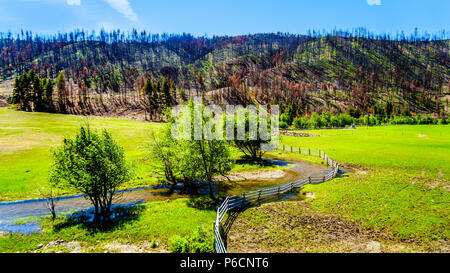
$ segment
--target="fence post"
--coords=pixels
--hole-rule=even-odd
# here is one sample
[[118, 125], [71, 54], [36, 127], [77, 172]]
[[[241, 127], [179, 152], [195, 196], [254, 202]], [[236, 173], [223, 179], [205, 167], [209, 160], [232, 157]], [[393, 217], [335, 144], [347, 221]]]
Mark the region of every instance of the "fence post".
[[293, 151], [293, 146], [291, 146], [291, 154]]
[[309, 157], [311, 154], [311, 150], [312, 149], [308, 148], [309, 152]]
[[325, 182], [325, 176], [323, 176], [323, 182]]
[[299, 153], [301, 156], [301, 147], [299, 147]]
[[244, 206], [245, 198], [245, 191], [243, 194], [243, 198], [241, 204], [241, 208], [245, 207]]
[[259, 192], [257, 202], [260, 206], [261, 204], [261, 194], [262, 190], [259, 190]]
[[278, 186], [278, 200], [281, 200], [280, 190], [280, 186]]

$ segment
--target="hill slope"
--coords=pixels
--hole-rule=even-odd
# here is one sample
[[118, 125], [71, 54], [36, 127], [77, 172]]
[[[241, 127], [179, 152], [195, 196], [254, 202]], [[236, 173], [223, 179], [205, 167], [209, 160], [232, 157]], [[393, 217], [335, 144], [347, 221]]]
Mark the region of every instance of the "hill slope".
[[349, 35], [304, 36], [284, 34], [261, 34], [232, 37], [195, 38], [189, 35], [156, 38], [152, 36], [124, 38], [114, 32], [109, 37], [77, 39], [32, 40], [0, 39], [0, 81], [7, 81], [32, 68], [42, 76], [54, 78], [64, 69], [74, 92], [86, 85], [91, 95], [110, 93], [114, 94], [129, 93], [141, 89], [146, 78], [157, 80], [163, 77], [174, 83], [178, 89], [188, 90], [190, 96], [210, 91], [207, 98], [220, 103], [295, 103], [302, 112], [329, 110], [336, 112], [344, 111], [349, 107], [355, 107], [368, 112], [376, 105], [391, 101], [399, 108], [407, 108], [411, 111], [440, 114], [448, 112], [448, 100], [445, 96], [448, 91], [450, 76], [449, 40], [390, 40], [385, 37], [370, 38], [356, 37]]

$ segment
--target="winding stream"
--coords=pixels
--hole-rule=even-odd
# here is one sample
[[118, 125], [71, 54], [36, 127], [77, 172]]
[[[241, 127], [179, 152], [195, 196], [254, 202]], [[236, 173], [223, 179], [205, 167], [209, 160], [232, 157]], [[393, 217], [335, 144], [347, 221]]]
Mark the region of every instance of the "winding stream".
[[[45, 199], [37, 199], [4, 203], [0, 203], [0, 231], [28, 234], [41, 232], [38, 221], [25, 221], [21, 223], [17, 220], [33, 217], [43, 217], [51, 214], [47, 208]], [[271, 158], [270, 161], [275, 164], [281, 166], [293, 165], [293, 167], [284, 171], [285, 175], [282, 178], [272, 179], [247, 180], [235, 182], [226, 182], [227, 187], [226, 192], [227, 195], [235, 195], [251, 191], [257, 190], [261, 188], [279, 185], [292, 182], [299, 178], [327, 171], [327, 167], [305, 161], [287, 161]], [[177, 193], [170, 194], [166, 187], [152, 187], [133, 189], [122, 191], [114, 201], [114, 205], [135, 204], [147, 202], [178, 199], [179, 198], [188, 198], [188, 195]], [[90, 202], [82, 195], [57, 198], [56, 207], [57, 214], [64, 213], [68, 213], [80, 210], [92, 208]], [[301, 198], [294, 194], [289, 198]]]

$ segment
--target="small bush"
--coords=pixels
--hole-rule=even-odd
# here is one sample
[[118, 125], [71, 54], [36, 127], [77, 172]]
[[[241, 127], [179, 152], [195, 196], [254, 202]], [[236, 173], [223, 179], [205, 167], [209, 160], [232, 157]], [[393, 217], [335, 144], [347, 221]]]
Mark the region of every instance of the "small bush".
[[176, 253], [188, 253], [188, 243], [187, 239], [177, 235], [172, 237], [169, 240], [169, 248], [171, 252]]
[[152, 240], [151, 245], [150, 244], [151, 248], [155, 248], [158, 247], [158, 242], [156, 240]]
[[189, 199], [187, 203], [188, 206], [193, 208], [206, 210], [209, 209], [215, 209], [216, 205], [217, 205], [215, 200], [212, 199], [208, 196], [202, 196], [204, 197], [193, 198]]
[[186, 237], [174, 236], [169, 239], [169, 247], [171, 252], [176, 253], [212, 253], [213, 251], [214, 237], [208, 234], [204, 229], [199, 227], [194, 233]]

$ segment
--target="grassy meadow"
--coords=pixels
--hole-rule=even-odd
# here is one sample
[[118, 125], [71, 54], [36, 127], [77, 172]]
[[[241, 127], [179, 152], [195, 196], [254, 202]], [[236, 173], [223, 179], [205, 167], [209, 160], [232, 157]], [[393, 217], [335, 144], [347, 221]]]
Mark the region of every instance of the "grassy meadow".
[[[125, 184], [123, 188], [132, 188], [155, 185], [158, 181], [152, 168], [146, 161], [149, 156], [146, 150], [146, 146], [151, 139], [151, 130], [158, 130], [164, 124], [115, 119], [95, 118], [89, 118], [71, 115], [53, 114], [34, 112], [22, 112], [0, 107], [0, 202], [5, 201], [40, 198], [40, 191], [47, 183], [48, 170], [52, 162], [51, 149], [62, 144], [63, 137], [74, 137], [79, 127], [89, 121], [90, 126], [99, 131], [105, 129], [109, 130], [116, 141], [124, 148], [127, 158], [135, 167], [135, 178]], [[262, 166], [245, 162], [234, 165], [233, 172], [244, 172], [258, 170], [267, 170], [286, 169], [287, 167], [272, 165]], [[243, 154], [236, 150], [232, 150], [236, 159], [240, 158]], [[59, 194], [73, 194], [70, 192], [63, 192]]]
[[77, 116], [56, 114], [20, 112], [0, 107], [0, 201], [8, 201], [20, 199], [31, 199], [39, 197], [39, 191], [47, 182], [48, 171], [52, 161], [51, 148], [61, 145], [63, 137], [73, 137], [81, 125], [89, 121], [90, 126], [98, 130], [107, 129], [111, 132], [114, 139], [124, 148], [128, 160], [136, 166], [136, 178], [128, 183], [125, 187], [134, 187], [150, 185], [156, 182], [156, 178], [152, 175], [151, 168], [142, 161], [146, 156], [144, 148], [145, 142], [149, 139], [151, 130], [159, 128], [162, 124], [122, 120], [116, 119], [88, 118]]
[[159, 201], [138, 205], [139, 212], [136, 217], [122, 221], [112, 228], [103, 232], [94, 231], [81, 224], [69, 224], [62, 216], [53, 223], [47, 218], [41, 220], [41, 226], [45, 230], [41, 233], [29, 235], [12, 234], [5, 237], [0, 237], [0, 253], [9, 252], [71, 252], [64, 245], [52, 247], [44, 250], [39, 248], [40, 243], [45, 245], [53, 241], [62, 240], [66, 242], [77, 241], [81, 246], [80, 252], [102, 253], [106, 251], [111, 252], [167, 252], [169, 239], [174, 236], [187, 236], [199, 228], [212, 233], [212, 226], [216, 218], [216, 210], [200, 210], [187, 206], [188, 199], [179, 199], [170, 201]]
[[301, 138], [282, 136], [282, 143], [289, 145], [314, 148], [323, 150], [331, 157], [349, 168], [356, 170], [354, 174], [319, 185], [309, 185], [303, 190], [315, 193], [316, 199], [310, 202], [313, 208], [331, 215], [339, 215], [350, 221], [358, 222], [362, 227], [385, 232], [397, 239], [413, 239], [426, 243], [432, 243], [441, 240], [448, 242], [450, 235], [450, 136], [450, 126], [421, 125], [423, 126], [389, 126], [351, 129], [347, 130], [326, 130], [306, 131], [310, 133], [320, 135], [320, 137]]
[[[396, 246], [398, 242], [422, 246], [417, 251], [438, 251], [449, 242], [450, 210], [450, 126], [421, 125], [417, 126], [389, 126], [351, 129], [347, 130], [324, 130], [306, 131], [321, 137], [300, 138], [283, 136], [280, 143], [288, 145], [321, 149], [344, 166], [357, 172], [319, 185], [305, 186], [304, 191], [315, 193], [315, 199], [286, 202], [287, 205], [267, 204], [260, 208], [252, 208], [244, 212], [237, 221], [244, 219], [243, 231], [231, 241], [244, 249], [249, 242], [277, 242], [276, 248], [265, 248], [271, 251], [288, 251], [293, 248], [303, 252], [350, 251], [339, 242], [329, 248], [327, 239], [319, 238], [324, 243], [310, 249], [300, 238], [295, 242], [289, 239], [292, 234], [280, 232], [279, 226], [283, 219], [292, 218], [293, 223], [300, 223], [299, 229], [303, 229], [303, 217], [316, 217], [318, 227], [307, 234], [297, 233], [306, 238], [334, 231], [323, 226], [320, 222], [340, 217], [352, 225], [360, 227], [368, 233], [367, 237], [384, 242], [382, 238], [389, 238], [388, 243]], [[16, 234], [0, 237], [0, 252], [18, 252], [41, 251], [38, 246], [55, 240], [78, 241], [85, 252], [166, 251], [169, 238], [175, 235], [184, 236], [203, 226], [209, 231], [216, 216], [215, 210], [201, 210], [189, 207], [185, 198], [171, 201], [161, 201], [138, 205], [142, 210], [136, 218], [121, 223], [109, 231], [93, 232], [80, 224], [67, 225], [57, 228], [45, 219], [41, 220], [44, 233], [24, 236]], [[39, 197], [39, 188], [45, 185], [51, 160], [50, 148], [60, 145], [64, 136], [73, 136], [80, 125], [86, 120], [82, 117], [54, 114], [20, 112], [7, 109], [0, 109], [0, 201], [35, 198]], [[92, 118], [88, 121], [92, 127], [99, 129], [107, 128], [124, 149], [129, 160], [135, 163], [137, 177], [125, 187], [134, 187], [153, 184], [157, 182], [151, 169], [143, 160], [145, 156], [143, 145], [149, 138], [149, 132], [162, 124], [121, 120]], [[273, 166], [261, 167], [249, 164], [238, 164], [233, 171], [272, 170]], [[288, 158], [303, 158], [321, 163], [317, 158], [291, 153], [272, 152], [268, 154]], [[267, 230], [261, 237], [248, 238], [244, 230]], [[44, 251], [69, 252], [65, 247], [56, 247]], [[57, 222], [64, 224], [66, 220], [61, 218]], [[271, 210], [280, 214], [272, 217]], [[157, 242], [160, 246], [156, 248], [152, 242]], [[308, 209], [297, 207], [307, 205]], [[240, 250], [230, 246], [235, 252]], [[394, 248], [382, 248], [388, 251]]]

